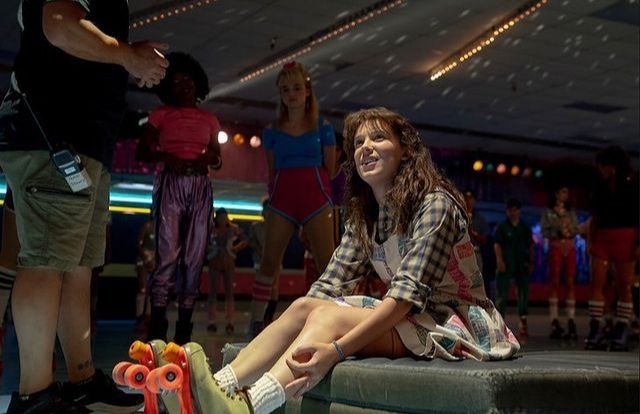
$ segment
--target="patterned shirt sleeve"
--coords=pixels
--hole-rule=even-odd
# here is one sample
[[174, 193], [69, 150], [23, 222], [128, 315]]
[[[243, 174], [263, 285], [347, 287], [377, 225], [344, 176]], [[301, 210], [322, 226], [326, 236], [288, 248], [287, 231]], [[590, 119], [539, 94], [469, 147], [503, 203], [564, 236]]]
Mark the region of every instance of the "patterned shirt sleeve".
[[424, 310], [429, 295], [433, 288], [443, 280], [454, 244], [458, 240], [460, 232], [458, 209], [450, 198], [442, 192], [436, 192], [428, 195], [419, 211], [409, 232], [405, 244], [406, 251], [402, 259], [399, 269], [390, 284], [390, 288], [385, 297], [390, 297], [400, 301], [407, 301], [413, 303], [420, 311]]
[[347, 224], [345, 232], [338, 247], [334, 252], [330, 261], [326, 269], [317, 281], [312, 284], [307, 296], [323, 299], [329, 299], [350, 293], [358, 279], [366, 274], [371, 270], [370, 262], [363, 249], [357, 245], [357, 241], [354, 237], [351, 226]]

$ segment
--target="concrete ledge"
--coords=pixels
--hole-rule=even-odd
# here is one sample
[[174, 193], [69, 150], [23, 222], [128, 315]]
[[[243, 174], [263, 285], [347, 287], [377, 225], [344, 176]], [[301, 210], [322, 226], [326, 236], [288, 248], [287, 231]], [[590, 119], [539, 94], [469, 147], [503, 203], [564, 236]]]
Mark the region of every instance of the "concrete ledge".
[[[634, 413], [640, 412], [640, 381], [638, 353], [615, 353], [576, 351], [529, 352], [516, 360], [497, 362], [478, 362], [470, 360], [459, 362], [374, 358], [346, 361], [337, 365], [323, 381], [298, 402], [288, 402], [282, 412], [295, 413], [420, 413]], [[227, 344], [224, 350], [224, 364], [232, 361], [244, 344]]]

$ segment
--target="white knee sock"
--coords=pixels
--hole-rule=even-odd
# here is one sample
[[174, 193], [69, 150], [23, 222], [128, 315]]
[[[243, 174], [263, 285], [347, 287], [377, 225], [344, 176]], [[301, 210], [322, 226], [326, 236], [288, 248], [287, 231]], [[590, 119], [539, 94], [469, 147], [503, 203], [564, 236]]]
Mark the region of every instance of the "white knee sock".
[[214, 374], [214, 378], [218, 383], [229, 395], [233, 395], [239, 387], [238, 381], [234, 371], [230, 365], [226, 365], [220, 370]]
[[273, 375], [267, 372], [249, 389], [248, 393], [250, 401], [253, 407], [254, 414], [266, 414], [270, 413], [285, 403], [285, 392], [282, 386]]

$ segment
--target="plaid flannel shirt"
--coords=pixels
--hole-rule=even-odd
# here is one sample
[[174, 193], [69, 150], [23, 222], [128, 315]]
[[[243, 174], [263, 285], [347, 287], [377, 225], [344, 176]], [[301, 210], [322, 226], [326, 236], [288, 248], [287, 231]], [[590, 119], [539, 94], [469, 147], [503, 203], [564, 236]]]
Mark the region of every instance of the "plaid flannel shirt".
[[[443, 279], [454, 244], [461, 238], [466, 228], [466, 219], [460, 208], [449, 195], [440, 190], [426, 195], [407, 233], [401, 237], [406, 244], [399, 269], [391, 281], [386, 296], [401, 301], [408, 301], [414, 304], [414, 310], [421, 311], [425, 309], [429, 295]], [[347, 223], [345, 232], [324, 273], [311, 287], [307, 296], [326, 299], [349, 295], [360, 277], [375, 271], [368, 257], [357, 243], [351, 225]], [[381, 207], [376, 225], [377, 242], [382, 243], [391, 236], [395, 228], [394, 217]]]

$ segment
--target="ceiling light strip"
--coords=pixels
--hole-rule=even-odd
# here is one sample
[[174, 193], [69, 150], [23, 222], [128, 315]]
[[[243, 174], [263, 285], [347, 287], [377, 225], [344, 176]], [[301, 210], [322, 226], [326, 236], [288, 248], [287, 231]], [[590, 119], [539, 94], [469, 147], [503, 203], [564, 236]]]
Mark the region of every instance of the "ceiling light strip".
[[435, 81], [446, 74], [490, 45], [499, 37], [515, 26], [518, 23], [528, 17], [550, 1], [548, 0], [536, 0], [529, 1], [519, 8], [509, 16], [453, 53], [429, 71], [429, 76], [431, 81]]
[[131, 14], [130, 19], [130, 29], [138, 29], [143, 26], [158, 22], [171, 17], [211, 4], [218, 0], [174, 0], [160, 5], [144, 9], [136, 13]]
[[263, 61], [249, 68], [244, 70], [239, 74], [240, 78], [240, 82], [245, 82], [253, 79], [275, 68], [279, 68], [286, 63], [296, 59], [300, 56], [309, 52], [315, 47], [323, 43], [347, 32], [373, 18], [388, 12], [392, 9], [403, 4], [407, 0], [383, 0], [346, 17], [330, 27], [317, 32], [310, 36], [305, 40], [294, 45], [275, 55], [269, 57]]

